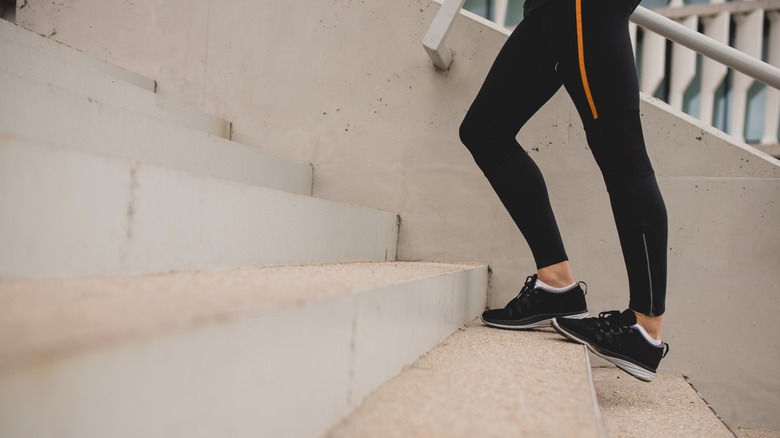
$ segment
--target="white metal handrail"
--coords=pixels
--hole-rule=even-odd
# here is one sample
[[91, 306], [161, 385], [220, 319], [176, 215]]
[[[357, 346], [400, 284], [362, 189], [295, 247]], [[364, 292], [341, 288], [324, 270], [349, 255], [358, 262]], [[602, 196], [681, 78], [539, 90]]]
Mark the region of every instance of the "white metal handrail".
[[675, 21], [640, 6], [631, 17], [631, 21], [642, 27], [723, 64], [733, 69], [775, 88], [780, 90], [780, 69], [743, 53], [729, 46], [691, 29]]
[[[642, 27], [715, 60], [776, 89], [780, 89], [780, 69], [743, 53], [729, 46], [688, 28], [670, 19], [639, 6], [631, 17], [631, 21]], [[423, 40], [423, 46], [428, 53], [434, 65], [438, 68], [444, 70], [448, 69], [452, 61], [452, 56], [446, 44], [446, 38], [455, 19], [466, 0], [444, 0], [442, 5]]]

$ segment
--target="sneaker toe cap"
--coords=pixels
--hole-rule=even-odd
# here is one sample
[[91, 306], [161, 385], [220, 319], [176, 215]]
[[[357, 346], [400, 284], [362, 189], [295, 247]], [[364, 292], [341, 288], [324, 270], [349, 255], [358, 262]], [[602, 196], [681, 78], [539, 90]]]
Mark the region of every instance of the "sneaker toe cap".
[[509, 314], [506, 309], [494, 309], [485, 311], [482, 315], [482, 319], [486, 321], [506, 321], [510, 319]]

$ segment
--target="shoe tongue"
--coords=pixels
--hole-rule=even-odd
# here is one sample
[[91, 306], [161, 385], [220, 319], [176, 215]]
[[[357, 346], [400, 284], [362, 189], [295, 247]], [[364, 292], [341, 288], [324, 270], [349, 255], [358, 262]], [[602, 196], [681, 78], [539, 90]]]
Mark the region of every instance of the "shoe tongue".
[[623, 311], [620, 316], [622, 322], [627, 326], [631, 326], [637, 323], [636, 315], [632, 310], [628, 309], [624, 311]]

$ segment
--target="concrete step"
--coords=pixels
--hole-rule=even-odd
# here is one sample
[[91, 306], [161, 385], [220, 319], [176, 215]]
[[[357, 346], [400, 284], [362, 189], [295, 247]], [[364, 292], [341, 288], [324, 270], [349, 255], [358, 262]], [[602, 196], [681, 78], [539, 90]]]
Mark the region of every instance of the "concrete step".
[[8, 21], [0, 20], [0, 40], [11, 41], [32, 48], [63, 59], [67, 59], [71, 62], [132, 84], [152, 92], [156, 91], [156, 84], [154, 80], [142, 76], [84, 53], [79, 50], [57, 41], [24, 28]]
[[16, 278], [146, 274], [172, 271], [364, 260], [395, 260], [399, 220], [394, 214], [146, 164], [0, 133], [0, 277]]
[[653, 382], [648, 384], [637, 380], [614, 367], [597, 367], [592, 370], [594, 383], [608, 437], [640, 437], [655, 436], [672, 437], [733, 438], [734, 434], [716, 415], [682, 374], [669, 372], [659, 372]]
[[199, 131], [182, 127], [168, 121], [122, 107], [106, 101], [97, 100], [77, 94], [54, 85], [37, 82], [12, 73], [0, 73], [0, 94], [4, 95], [0, 103], [0, 132], [10, 133], [160, 166], [262, 186], [289, 192], [311, 195], [312, 166], [293, 162], [265, 153], [256, 148], [234, 142]]
[[0, 437], [199, 437], [318, 436], [368, 394], [485, 308], [488, 269], [484, 266], [394, 262], [314, 265], [167, 274], [153, 276], [32, 281], [0, 281], [0, 408]]
[[[10, 38], [6, 35], [14, 36], [18, 33], [30, 32], [6, 22], [0, 22], [0, 59], [4, 60], [0, 66], [0, 72], [11, 72], [23, 77], [45, 83], [49, 83], [95, 100], [102, 100], [176, 123], [180, 125], [230, 139], [230, 123], [224, 120], [191, 108], [176, 107], [160, 102], [154, 91], [144, 89], [133, 83], [123, 81], [109, 75], [110, 72], [98, 71], [77, 62], [82, 53], [70, 48], [54, 51], [40, 45], [30, 45], [17, 41], [24, 38]], [[38, 34], [33, 34], [36, 38], [40, 38]]]
[[737, 438], [780, 438], [780, 431], [776, 430], [762, 429], [746, 427], [737, 426], [732, 429]]
[[531, 331], [514, 331], [491, 329], [476, 321], [452, 335], [370, 396], [362, 405], [324, 436], [330, 437], [526, 437], [602, 437], [604, 430], [592, 386], [588, 356], [583, 346], [566, 341], [551, 329]]

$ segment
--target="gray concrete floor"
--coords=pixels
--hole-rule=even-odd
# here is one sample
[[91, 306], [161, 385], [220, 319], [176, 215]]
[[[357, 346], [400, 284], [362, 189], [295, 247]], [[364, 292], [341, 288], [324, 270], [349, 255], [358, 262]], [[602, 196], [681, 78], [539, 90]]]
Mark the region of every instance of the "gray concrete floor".
[[380, 262], [363, 262], [234, 269], [222, 271], [180, 272], [156, 275], [36, 280], [0, 280], [0, 333], [13, 333], [15, 336], [0, 336], [0, 366], [19, 365], [31, 360], [93, 348], [133, 338], [157, 336], [161, 334], [197, 327], [275, 308], [300, 305], [310, 300], [320, 300], [420, 278], [440, 275], [474, 266], [434, 263]]
[[641, 382], [615, 367], [594, 367], [593, 372], [593, 380], [608, 437], [694, 437], [711, 438], [720, 437], [729, 438], [735, 435], [726, 427], [680, 373], [659, 372], [652, 383]]
[[738, 438], [780, 438], [780, 431], [776, 431], [759, 429], [754, 429], [738, 427], [731, 428], [735, 433]]
[[346, 437], [535, 437], [590, 437], [603, 436], [603, 430], [590, 380], [588, 359], [583, 346], [566, 341], [551, 329], [528, 331], [499, 330], [487, 327], [478, 322], [473, 322], [464, 329], [459, 330], [369, 397], [355, 412], [326, 434], [327, 438]]

